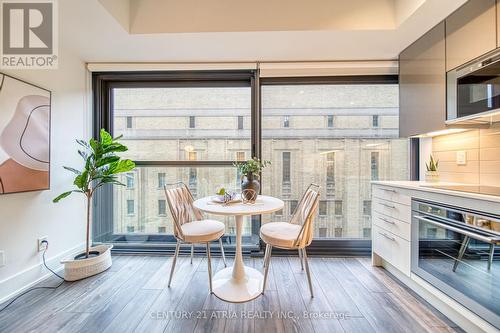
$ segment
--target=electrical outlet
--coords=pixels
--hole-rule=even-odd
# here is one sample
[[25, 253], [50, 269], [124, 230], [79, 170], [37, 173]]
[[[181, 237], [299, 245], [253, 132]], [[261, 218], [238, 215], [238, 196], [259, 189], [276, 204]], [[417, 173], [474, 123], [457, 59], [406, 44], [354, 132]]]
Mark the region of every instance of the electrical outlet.
[[45, 250], [47, 245], [45, 243], [41, 243], [44, 241], [48, 241], [48, 236], [44, 236], [39, 238], [38, 239], [38, 252], [41, 252]]
[[456, 164], [459, 165], [466, 165], [467, 161], [466, 156], [466, 151], [457, 151], [456, 156]]
[[0, 251], [0, 267], [5, 266], [6, 264], [5, 251]]

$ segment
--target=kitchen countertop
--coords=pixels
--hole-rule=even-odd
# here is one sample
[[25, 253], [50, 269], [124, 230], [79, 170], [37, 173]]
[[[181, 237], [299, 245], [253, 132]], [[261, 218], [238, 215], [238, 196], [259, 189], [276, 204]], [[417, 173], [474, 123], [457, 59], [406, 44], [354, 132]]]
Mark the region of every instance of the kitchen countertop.
[[436, 182], [414, 181], [373, 181], [370, 183], [377, 185], [388, 186], [420, 191], [437, 193], [473, 199], [489, 201], [493, 202], [500, 203], [500, 196], [458, 191], [427, 187], [428, 186], [433, 186], [460, 185], [476, 185], [474, 184], [470, 184], [447, 182]]

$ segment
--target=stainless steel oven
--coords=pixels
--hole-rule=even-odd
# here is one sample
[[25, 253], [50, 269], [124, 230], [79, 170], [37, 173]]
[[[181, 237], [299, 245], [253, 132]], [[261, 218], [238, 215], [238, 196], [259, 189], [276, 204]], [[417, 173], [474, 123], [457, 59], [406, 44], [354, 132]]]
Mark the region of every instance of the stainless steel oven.
[[488, 123], [500, 121], [500, 50], [496, 50], [474, 61], [456, 69], [447, 72], [447, 124], [460, 123], [468, 123], [472, 124], [481, 123]]
[[496, 327], [500, 329], [500, 261], [495, 256], [495, 247], [500, 245], [500, 215], [477, 212], [436, 203], [418, 200], [412, 200], [412, 259], [411, 266], [412, 272], [446, 294]]

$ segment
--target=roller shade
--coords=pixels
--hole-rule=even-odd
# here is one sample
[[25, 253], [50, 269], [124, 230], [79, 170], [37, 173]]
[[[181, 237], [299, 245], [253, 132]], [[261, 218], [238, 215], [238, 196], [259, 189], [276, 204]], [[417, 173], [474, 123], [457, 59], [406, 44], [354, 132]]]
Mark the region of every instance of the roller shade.
[[257, 64], [253, 62], [243, 63], [87, 63], [87, 69], [92, 72], [124, 72], [131, 71], [129, 72], [140, 71], [194, 71], [201, 70], [199, 71], [216, 70], [251, 70], [257, 68]]
[[367, 75], [398, 75], [398, 61], [364, 61], [334, 62], [264, 62], [259, 64], [260, 73], [260, 77], [300, 77], [329, 76], [344, 76]]

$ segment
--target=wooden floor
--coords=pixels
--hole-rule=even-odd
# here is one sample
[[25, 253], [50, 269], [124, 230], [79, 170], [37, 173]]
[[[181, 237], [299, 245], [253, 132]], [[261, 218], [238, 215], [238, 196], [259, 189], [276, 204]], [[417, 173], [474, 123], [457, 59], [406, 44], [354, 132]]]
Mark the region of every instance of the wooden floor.
[[[206, 259], [199, 257], [191, 265], [187, 257], [180, 257], [171, 289], [166, 286], [172, 257], [146, 256], [115, 256], [112, 268], [100, 275], [73, 283], [65, 283], [56, 290], [42, 290], [34, 291], [20, 299], [0, 315], [0, 332], [184, 332], [322, 332], [447, 332], [462, 331], [440, 313], [395, 280], [384, 269], [371, 267], [369, 258], [310, 258], [315, 296], [312, 300], [308, 291], [306, 275], [301, 269], [297, 257], [272, 257], [268, 289], [264, 295], [251, 302], [240, 304], [229, 304], [208, 293], [207, 264]], [[261, 269], [262, 259], [247, 259], [245, 264]], [[222, 269], [222, 260], [216, 258], [212, 261], [214, 269]], [[40, 285], [56, 284], [58, 280], [52, 279]]]

